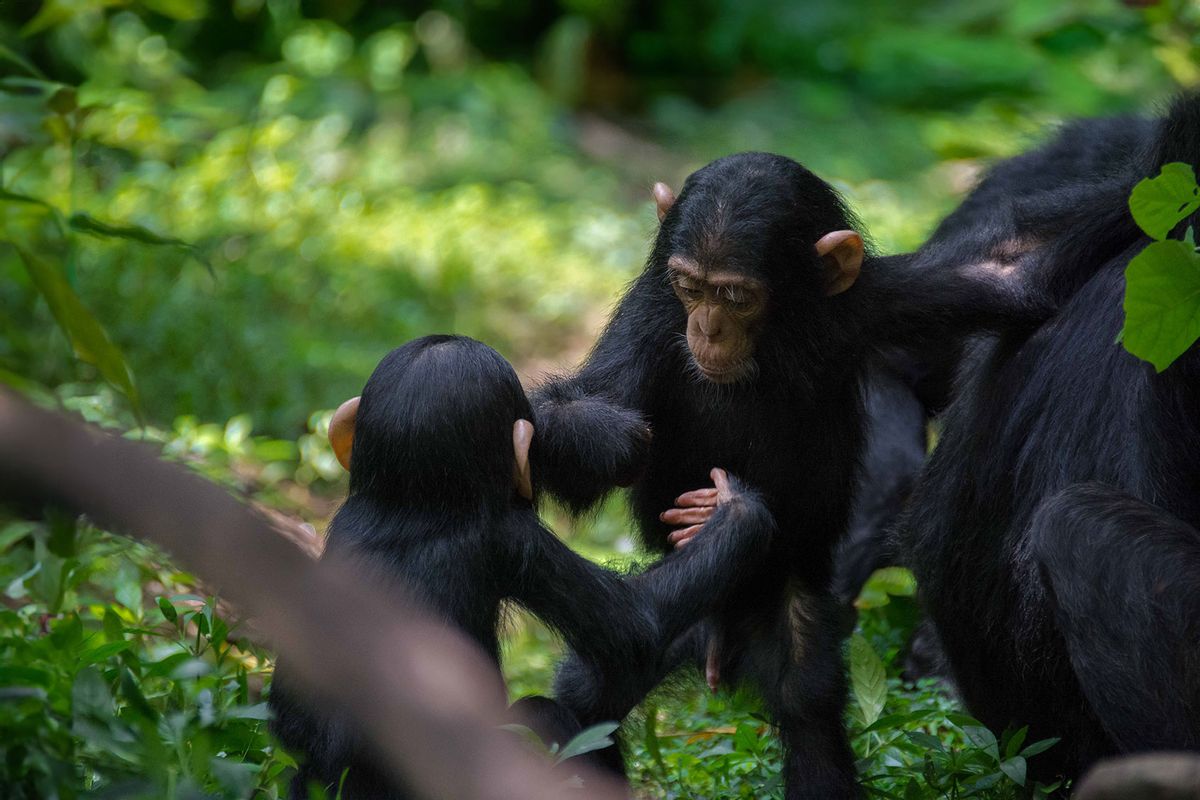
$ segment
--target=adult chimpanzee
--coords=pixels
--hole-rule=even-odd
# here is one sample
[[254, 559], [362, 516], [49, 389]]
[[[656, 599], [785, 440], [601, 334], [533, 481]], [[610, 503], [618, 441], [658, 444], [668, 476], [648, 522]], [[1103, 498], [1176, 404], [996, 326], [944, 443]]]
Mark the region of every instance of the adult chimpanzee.
[[[841, 721], [846, 696], [838, 605], [830, 591], [833, 546], [847, 526], [863, 430], [862, 374], [876, 343], [938, 339], [956, 331], [1024, 314], [1021, 297], [1006, 292], [1004, 274], [953, 268], [938, 276], [908, 270], [905, 258], [869, 258], [848, 209], [830, 186], [789, 158], [750, 152], [717, 160], [688, 178], [677, 202], [665, 185], [655, 186], [662, 223], [644, 272], [630, 289], [580, 372], [548, 383], [535, 394], [535, 410], [541, 432], [536, 446], [548, 489], [577, 509], [585, 509], [616, 485], [632, 483], [632, 504], [647, 545], [662, 551], [691, 534], [687, 530], [671, 533], [672, 526], [703, 518], [700, 508], [659, 513], [704, 476], [712, 463], [727, 466], [760, 491], [780, 528], [768, 558], [761, 567], [749, 568], [710, 628], [671, 648], [681, 658], [707, 647], [709, 673], [749, 678], [761, 689], [785, 742], [787, 797], [837, 798], [857, 795], [852, 756]], [[586, 722], [622, 718], [652, 685], [610, 687], [584, 663], [569, 660], [560, 671], [556, 695]], [[666, 655], [663, 670], [677, 665]]]
[[[720, 600], [744, 561], [757, 563], [770, 540], [774, 523], [761, 501], [719, 470], [713, 471], [721, 506], [700, 535], [706, 541], [670, 557], [660, 570], [626, 580], [578, 556], [541, 525], [531, 502], [539, 469], [529, 461], [533, 412], [512, 367], [491, 348], [465, 337], [432, 336], [410, 342], [385, 357], [367, 383], [360, 402], [351, 401], [339, 409], [331, 438], [350, 471], [350, 495], [329, 526], [328, 550], [358, 562], [364, 570], [415, 594], [432, 611], [469, 633], [500, 664], [497, 636], [502, 600], [513, 599], [560, 632], [575, 650], [612, 681], [643, 680], [638, 674], [654, 670], [659, 651]], [[276, 676], [271, 696], [278, 738], [307, 757], [293, 785], [293, 798], [306, 797], [309, 782], [334, 787], [348, 767], [342, 798], [393, 798], [406, 794], [376, 770], [347, 721], [313, 710], [290, 688], [285, 670]], [[569, 712], [542, 698], [518, 704], [516, 718], [568, 739], [575, 727]]]
[[1120, 751], [1200, 748], [1200, 380], [1200, 348], [1194, 346], [1161, 375], [1114, 343], [1121, 326], [1125, 266], [1149, 241], [1132, 222], [1126, 201], [1134, 184], [1170, 161], [1200, 162], [1200, 98], [1179, 100], [1164, 119], [1103, 120], [1073, 125], [1040, 150], [1003, 162], [938, 230], [918, 258], [927, 265], [976, 263], [978, 268], [1017, 275], [1054, 310], [1038, 325], [1019, 324], [974, 348], [901, 532], [928, 611], [936, 624], [955, 680], [971, 712], [996, 729], [1028, 723], [1031, 737], [1061, 736], [1063, 742], [1032, 762], [1031, 776], [1073, 778], [1097, 758]]

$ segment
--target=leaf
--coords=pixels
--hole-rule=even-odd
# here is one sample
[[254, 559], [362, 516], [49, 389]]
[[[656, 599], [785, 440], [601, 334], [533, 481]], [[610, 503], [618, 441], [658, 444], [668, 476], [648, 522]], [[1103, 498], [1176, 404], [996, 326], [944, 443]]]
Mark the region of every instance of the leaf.
[[76, 212], [69, 217], [68, 224], [74, 230], [102, 237], [127, 239], [153, 245], [169, 245], [190, 248], [194, 246], [189, 243], [180, 239], [160, 235], [144, 227], [136, 225], [120, 225], [107, 223], [97, 219], [83, 212]]
[[20, 67], [35, 78], [46, 79], [46, 77], [34, 64], [30, 62], [18, 53], [0, 43], [0, 59], [6, 60]]
[[1020, 786], [1024, 786], [1026, 781], [1027, 765], [1025, 760], [1022, 756], [1017, 756], [1000, 763], [999, 768], [1009, 779]]
[[660, 771], [661, 776], [665, 777], [667, 773], [667, 768], [663, 758], [657, 732], [657, 714], [658, 710], [655, 705], [650, 705], [645, 711], [645, 718], [643, 728], [643, 744]]
[[1060, 741], [1059, 737], [1045, 739], [1032, 743], [1021, 751], [1020, 755], [1026, 758], [1042, 753], [1052, 747]]
[[1126, 289], [1124, 301], [1125, 321], [1122, 342], [1128, 352], [1154, 365], [1156, 371], [1162, 372], [1191, 346], [1200, 336], [1200, 257], [1186, 243], [1172, 240], [1151, 243], [1131, 260], [1125, 271]]
[[528, 743], [533, 746], [540, 752], [545, 752], [548, 748], [539, 735], [533, 730], [525, 725], [517, 723], [509, 723], [499, 726], [500, 729], [509, 731], [519, 736]]
[[1028, 733], [1028, 726], [1024, 726], [1011, 735], [1005, 744], [1005, 757], [1010, 758], [1019, 753], [1022, 744], [1023, 744]]
[[271, 713], [266, 702], [251, 705], [235, 707], [226, 712], [225, 717], [235, 719], [243, 719], [260, 720], [265, 721], [271, 719]]
[[72, 689], [72, 709], [74, 717], [79, 717], [83, 715], [93, 715], [105, 718], [112, 716], [113, 708], [113, 700], [107, 685], [97, 670], [92, 667], [87, 667], [77, 673]]
[[1129, 206], [1134, 219], [1140, 228], [1155, 240], [1164, 240], [1169, 232], [1180, 221], [1200, 208], [1200, 188], [1197, 184], [1194, 172], [1190, 165], [1180, 162], [1164, 164], [1158, 176], [1141, 180], [1134, 188], [1129, 199]]
[[160, 596], [157, 599], [157, 604], [165, 619], [169, 622], [175, 622], [178, 615], [176, 610], [167, 598]]
[[100, 322], [94, 317], [68, 283], [61, 271], [48, 261], [14, 244], [32, 281], [47, 303], [60, 328], [67, 336], [79, 358], [96, 366], [105, 380], [126, 395], [135, 410], [140, 414], [140, 403], [132, 373], [123, 354], [112, 342]]
[[19, 665], [0, 665], [0, 686], [31, 685], [45, 687], [50, 687], [52, 683], [52, 676], [45, 670]]
[[136, 679], [129, 669], [122, 667], [120, 678], [120, 689], [123, 696], [134, 711], [144, 718], [153, 722], [157, 721], [159, 716], [157, 711], [152, 707], [145, 697]]
[[909, 739], [927, 750], [931, 750], [945, 752], [945, 746], [937, 737], [923, 732], [909, 732], [907, 735]]
[[850, 663], [851, 683], [856, 700], [862, 712], [864, 724], [869, 726], [879, 718], [885, 703], [887, 692], [886, 673], [882, 662], [869, 643], [862, 635], [856, 633], [850, 639]]
[[106, 642], [79, 655], [79, 663], [82, 665], [88, 665], [101, 662], [118, 653], [131, 649], [132, 643], [128, 641]]
[[171, 246], [183, 249], [204, 266], [214, 278], [215, 273], [211, 265], [196, 245], [178, 238], [161, 235], [142, 226], [131, 224], [122, 225], [105, 222], [83, 212], [76, 212], [69, 217], [67, 224], [73, 230], [101, 238], [115, 238], [134, 241], [144, 244], [158, 246]]
[[615, 743], [610, 736], [618, 729], [619, 725], [616, 721], [597, 724], [586, 728], [570, 740], [562, 749], [555, 762], [560, 763], [568, 759], [610, 746]]
[[985, 752], [995, 761], [999, 761], [999, 754], [998, 743], [993, 733], [987, 727], [967, 725], [961, 728], [969, 742], [981, 751]]

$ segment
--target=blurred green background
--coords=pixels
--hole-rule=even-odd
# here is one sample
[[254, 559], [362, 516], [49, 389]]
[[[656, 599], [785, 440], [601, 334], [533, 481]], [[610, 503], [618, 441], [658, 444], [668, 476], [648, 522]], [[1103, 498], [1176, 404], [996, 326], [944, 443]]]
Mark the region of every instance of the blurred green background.
[[[993, 159], [1026, 148], [1062, 118], [1153, 109], [1177, 90], [1200, 83], [1200, 9], [1194, 1], [704, 0], [465, 0], [444, 3], [269, 0], [55, 0], [39, 3], [8, 0], [0, 15], [0, 379], [43, 401], [161, 443], [165, 451], [254, 499], [321, 527], [345, 486], [323, 438], [329, 409], [356, 392], [385, 352], [416, 335], [454, 330], [492, 343], [529, 379], [580, 359], [624, 286], [639, 270], [656, 225], [648, 189], [656, 179], [678, 185], [689, 172], [723, 153], [762, 148], [795, 157], [845, 192], [883, 252], [915, 247]], [[0, 782], [12, 797], [87, 796], [131, 780], [155, 796], [275, 796], [289, 766], [264, 734], [256, 682], [270, 674], [267, 654], [215, 625], [222, 611], [163, 558], [75, 521], [37, 522], [0, 516], [0, 686], [37, 687], [40, 696], [0, 704]], [[897, 675], [913, 617], [911, 580], [893, 573], [876, 580], [863, 600], [851, 726], [871, 791], [894, 797], [959, 796], [1015, 797], [1020, 741], [988, 742], [937, 685], [904, 686]], [[749, 697], [707, 697], [693, 687], [645, 708], [632, 763], [637, 784], [650, 796], [770, 796], [777, 792], [777, 753]], [[573, 545], [601, 560], [635, 559], [620, 500], [583, 524], [546, 512]], [[544, 690], [557, 651], [546, 631], [517, 618], [506, 667], [515, 692]], [[115, 757], [112, 748], [145, 722], [156, 745]], [[172, 644], [208, 670], [155, 669]], [[888, 692], [872, 701], [868, 650], [886, 672]]]

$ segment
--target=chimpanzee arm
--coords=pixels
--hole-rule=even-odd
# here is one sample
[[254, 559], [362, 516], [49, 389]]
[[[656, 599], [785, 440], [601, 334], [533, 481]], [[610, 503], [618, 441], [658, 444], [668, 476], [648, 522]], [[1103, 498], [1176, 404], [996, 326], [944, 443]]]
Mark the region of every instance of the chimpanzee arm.
[[587, 723], [621, 718], [661, 679], [666, 650], [671, 643], [727, 599], [740, 577], [751, 572], [767, 555], [775, 528], [774, 519], [759, 497], [731, 478], [732, 497], [721, 504], [691, 543], [661, 560], [645, 573], [624, 580], [582, 558], [542, 527], [531, 514], [505, 535], [515, 554], [512, 597], [561, 633], [574, 653], [560, 670], [555, 686], [559, 699]]
[[860, 280], [846, 295], [859, 291], [861, 319], [871, 341], [919, 349], [944, 342], [950, 338], [982, 332], [997, 332], [1030, 327], [1044, 320], [1053, 310], [1048, 297], [1018, 264], [999, 263], [982, 257], [965, 264], [934, 263], [919, 254], [872, 258], [864, 267]]
[[682, 331], [682, 307], [674, 299], [665, 275], [647, 270], [630, 288], [593, 350], [576, 374], [548, 380], [531, 395], [535, 411], [534, 476], [538, 485], [567, 504], [574, 512], [584, 512], [615, 487], [632, 484], [643, 468], [649, 452], [650, 432], [649, 406], [656, 378], [677, 349], [671, 341], [670, 325], [664, 324], [663, 315], [679, 314]]
[[656, 659], [658, 651], [723, 601], [737, 579], [763, 561], [774, 531], [774, 519], [760, 498], [731, 478], [732, 497], [720, 505], [691, 543], [661, 560], [646, 572], [626, 579], [581, 557], [541, 525], [532, 511], [515, 514], [504, 536], [510, 596], [562, 634], [571, 648], [590, 660], [622, 663], [637, 658], [639, 649]]

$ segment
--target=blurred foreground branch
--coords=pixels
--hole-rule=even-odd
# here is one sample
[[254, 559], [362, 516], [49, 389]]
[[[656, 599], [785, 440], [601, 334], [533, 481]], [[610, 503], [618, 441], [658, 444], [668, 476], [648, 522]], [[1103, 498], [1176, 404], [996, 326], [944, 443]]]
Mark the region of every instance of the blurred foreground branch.
[[570, 789], [548, 764], [497, 727], [507, 721], [504, 685], [491, 662], [466, 638], [432, 621], [412, 603], [380, 589], [347, 565], [330, 558], [317, 563], [271, 529], [264, 520], [220, 488], [174, 464], [163, 462], [147, 446], [113, 437], [65, 417], [35, 408], [8, 390], [0, 389], [0, 499], [39, 503], [53, 502], [86, 514], [105, 527], [158, 543], [256, 617], [256, 625], [268, 634], [295, 674], [324, 703], [347, 710], [361, 725], [382, 758], [405, 783], [427, 798], [483, 799], [625, 798], [619, 785], [597, 776], [586, 775], [586, 790]]

